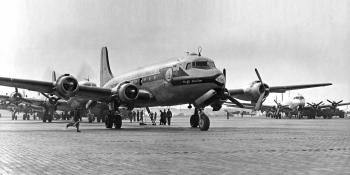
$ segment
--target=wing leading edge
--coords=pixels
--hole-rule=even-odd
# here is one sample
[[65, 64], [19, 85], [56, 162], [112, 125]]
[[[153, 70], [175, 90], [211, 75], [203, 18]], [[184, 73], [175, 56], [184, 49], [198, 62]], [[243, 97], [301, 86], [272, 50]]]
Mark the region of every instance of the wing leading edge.
[[[0, 85], [4, 86], [21, 88], [33, 91], [36, 91], [44, 93], [55, 93], [56, 89], [55, 88], [55, 82], [40, 81], [36, 80], [20, 79], [10, 78], [4, 77], [0, 77]], [[111, 89], [109, 89], [97, 87], [79, 86], [79, 91], [76, 96], [79, 97], [88, 99], [99, 100], [105, 100], [109, 98], [112, 94]]]

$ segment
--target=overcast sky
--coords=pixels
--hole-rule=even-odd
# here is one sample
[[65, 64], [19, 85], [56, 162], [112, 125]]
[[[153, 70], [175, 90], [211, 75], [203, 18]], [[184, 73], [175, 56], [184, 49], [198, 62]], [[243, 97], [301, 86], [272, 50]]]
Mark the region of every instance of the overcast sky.
[[[258, 68], [264, 81], [270, 85], [284, 85], [332, 82], [332, 87], [303, 90], [291, 92], [291, 96], [300, 93], [304, 95], [307, 101], [314, 102], [329, 99], [350, 101], [350, 1], [335, 0], [277, 0], [273, 1], [261, 0], [252, 1], [196, 0], [129, 0], [121, 1], [109, 0], [79, 0], [11, 1], [0, 2], [0, 76], [44, 80], [50, 80], [51, 75], [50, 70], [54, 69], [61, 73], [71, 73], [77, 75], [82, 66], [89, 67], [82, 72], [98, 83], [100, 50], [102, 46], [108, 46], [111, 66], [114, 74], [118, 75], [143, 66], [161, 62], [177, 56], [183, 56], [186, 51], [195, 51], [199, 45], [203, 48], [202, 54], [215, 59], [217, 67], [227, 69], [227, 88], [240, 88], [256, 79], [254, 68]], [[274, 99], [276, 95], [270, 95], [268, 103]]]

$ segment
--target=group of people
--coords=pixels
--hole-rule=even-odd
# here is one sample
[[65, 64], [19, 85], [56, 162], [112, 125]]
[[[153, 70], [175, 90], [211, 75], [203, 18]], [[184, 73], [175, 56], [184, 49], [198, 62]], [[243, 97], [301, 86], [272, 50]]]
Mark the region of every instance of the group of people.
[[167, 112], [165, 109], [162, 111], [160, 109], [160, 125], [164, 125], [168, 124], [169, 126], [171, 123], [172, 113], [169, 108]]
[[[168, 124], [170, 126], [171, 123], [172, 113], [169, 108], [166, 112], [165, 108], [162, 112], [162, 110], [160, 110], [160, 116], [159, 125], [164, 125]], [[80, 111], [78, 110], [74, 110], [73, 113], [73, 117], [71, 122], [66, 125], [66, 129], [67, 128], [71, 126], [76, 127], [78, 133], [79, 131], [80, 133], [79, 127], [81, 119]], [[134, 111], [131, 112], [131, 115], [129, 115], [130, 122], [134, 121], [135, 122], [140, 122], [140, 125], [144, 124], [144, 112], [142, 109], [141, 111], [137, 110], [136, 112]], [[149, 114], [150, 120], [151, 118], [152, 125], [156, 125], [157, 116], [157, 112], [150, 112]]]
[[[165, 108], [162, 112], [162, 110], [160, 110], [160, 118], [159, 122], [160, 125], [164, 125], [168, 124], [169, 126], [171, 123], [172, 113], [169, 108], [166, 112]], [[137, 110], [131, 112], [131, 115], [129, 115], [130, 122], [140, 122], [140, 125], [143, 125], [145, 121], [144, 120], [144, 112], [142, 109], [141, 111]], [[157, 117], [157, 112], [150, 112], [149, 115], [150, 119], [152, 123], [152, 125], [156, 125]]]

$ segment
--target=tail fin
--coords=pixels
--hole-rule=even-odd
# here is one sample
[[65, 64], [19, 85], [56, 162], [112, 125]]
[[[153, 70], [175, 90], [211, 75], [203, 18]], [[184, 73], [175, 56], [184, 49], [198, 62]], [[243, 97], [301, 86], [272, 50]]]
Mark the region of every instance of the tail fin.
[[100, 70], [100, 87], [103, 87], [107, 82], [113, 78], [113, 75], [110, 69], [109, 60], [108, 54], [107, 47], [103, 47], [101, 51], [101, 55]]

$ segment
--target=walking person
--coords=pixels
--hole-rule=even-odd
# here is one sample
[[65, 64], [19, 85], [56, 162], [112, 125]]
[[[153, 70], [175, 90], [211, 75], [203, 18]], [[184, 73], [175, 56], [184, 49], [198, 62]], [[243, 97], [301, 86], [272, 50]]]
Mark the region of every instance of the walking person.
[[80, 116], [79, 110], [75, 110], [74, 113], [74, 115], [72, 119], [73, 119], [71, 122], [66, 125], [66, 129], [67, 128], [71, 126], [72, 126], [76, 127], [77, 131], [77, 132], [81, 132], [79, 129], [80, 122], [79, 124], [79, 122], [81, 117]]
[[169, 127], [171, 123], [172, 113], [170, 110], [169, 108], [166, 114], [167, 114], [167, 120]]
[[140, 118], [139, 119], [140, 115], [139, 110], [137, 110], [137, 115], [136, 113], [137, 117], [137, 122], [139, 122]]

